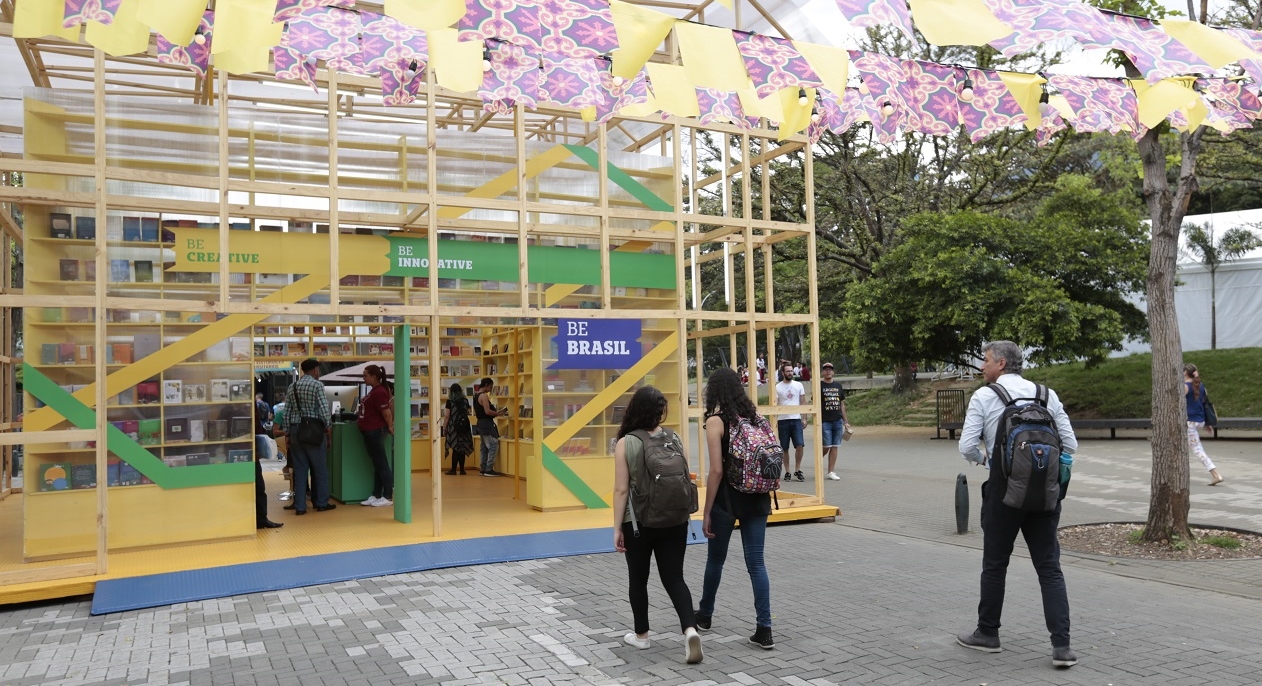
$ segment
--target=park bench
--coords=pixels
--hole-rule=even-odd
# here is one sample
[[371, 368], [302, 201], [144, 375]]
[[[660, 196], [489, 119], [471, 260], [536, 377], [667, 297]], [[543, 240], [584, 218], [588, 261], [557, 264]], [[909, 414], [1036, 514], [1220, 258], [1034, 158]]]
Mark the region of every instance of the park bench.
[[[1151, 429], [1151, 420], [1147, 418], [1116, 418], [1112, 419], [1070, 419], [1075, 432], [1085, 429], [1109, 429], [1111, 438], [1116, 438], [1116, 430], [1121, 429]], [[1218, 439], [1218, 432], [1223, 429], [1262, 429], [1262, 417], [1254, 417], [1234, 418], [1220, 417], [1217, 426], [1213, 427], [1213, 437]]]

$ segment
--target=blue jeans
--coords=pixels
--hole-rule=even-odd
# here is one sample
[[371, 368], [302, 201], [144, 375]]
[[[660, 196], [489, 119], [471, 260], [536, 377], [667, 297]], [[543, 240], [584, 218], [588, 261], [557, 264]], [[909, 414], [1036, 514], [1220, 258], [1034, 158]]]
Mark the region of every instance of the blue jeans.
[[840, 419], [833, 421], [821, 421], [823, 448], [839, 447], [843, 439], [844, 429], [844, 421]]
[[791, 441], [794, 447], [804, 447], [804, 441], [803, 424], [801, 419], [793, 419], [785, 420], [783, 419], [778, 421], [778, 431], [779, 439], [782, 450], [789, 451]]
[[[741, 538], [746, 568], [752, 584], [757, 626], [768, 627], [772, 625], [769, 576], [764, 561], [764, 553], [767, 516], [760, 516], [741, 521]], [[707, 542], [707, 561], [703, 581], [703, 590], [697, 614], [704, 616], [713, 616], [715, 601], [736, 520], [732, 515], [715, 505], [711, 512], [711, 532], [715, 535]]]
[[330, 481], [326, 454], [327, 442], [323, 441], [316, 445], [304, 445], [295, 438], [290, 443], [290, 451], [294, 459], [294, 487], [295, 493], [294, 502], [296, 511], [305, 511], [307, 504], [307, 485], [309, 472], [313, 489], [312, 500], [315, 507], [320, 508], [327, 506], [330, 495]]
[[480, 435], [480, 471], [484, 473], [493, 472], [498, 454], [499, 446], [499, 437], [494, 437], [486, 435]]

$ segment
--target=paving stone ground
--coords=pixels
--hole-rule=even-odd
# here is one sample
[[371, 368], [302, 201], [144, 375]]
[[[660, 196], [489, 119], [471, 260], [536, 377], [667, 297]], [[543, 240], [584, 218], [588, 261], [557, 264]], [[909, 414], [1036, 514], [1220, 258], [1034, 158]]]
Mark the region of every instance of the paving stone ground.
[[[980, 535], [956, 536], [952, 509], [955, 474], [965, 469], [973, 492], [974, 528], [982, 469], [969, 469], [947, 441], [929, 441], [922, 431], [871, 431], [845, 446], [839, 482], [826, 482], [827, 497], [846, 513], [838, 522], [775, 526], [767, 534], [777, 650], [763, 651], [744, 643], [753, 626], [752, 596], [739, 554], [730, 558], [703, 664], [686, 666], [670, 603], [659, 585], [650, 584], [653, 647], [640, 652], [620, 642], [629, 625], [624, 562], [616, 553], [493, 565], [385, 577], [90, 618], [87, 599], [34, 604], [0, 609], [0, 684], [263, 684], [269, 686], [336, 684], [779, 684], [825, 686], [832, 684], [1256, 684], [1262, 681], [1262, 562], [1140, 563], [1065, 555], [1075, 646], [1082, 662], [1070, 670], [1052, 670], [1034, 570], [1018, 552], [1010, 569], [1002, 654], [989, 655], [959, 648], [952, 636], [976, 622]], [[1146, 441], [1084, 441], [1064, 522], [1142, 519], [1147, 500]], [[1207, 445], [1229, 482], [1215, 489], [1206, 488], [1194, 469], [1192, 520], [1262, 530], [1262, 443], [1212, 442]], [[704, 565], [704, 545], [689, 548], [686, 574], [696, 598]]]

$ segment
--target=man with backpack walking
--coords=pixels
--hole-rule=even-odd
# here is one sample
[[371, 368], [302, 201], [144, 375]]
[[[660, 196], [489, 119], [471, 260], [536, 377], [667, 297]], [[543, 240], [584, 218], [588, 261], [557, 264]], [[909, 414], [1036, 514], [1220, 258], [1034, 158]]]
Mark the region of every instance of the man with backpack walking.
[[1051, 636], [1053, 667], [1070, 667], [1078, 661], [1070, 645], [1070, 624], [1067, 591], [1061, 567], [1057, 531], [1068, 470], [1060, 466], [1077, 449], [1077, 441], [1063, 406], [1055, 392], [1021, 377], [1023, 358], [1020, 348], [1011, 341], [993, 341], [984, 347], [983, 375], [988, 385], [975, 392], [969, 404], [958, 448], [967, 461], [989, 466], [989, 478], [982, 486], [981, 524], [984, 536], [983, 561], [977, 629], [956, 636], [960, 646], [993, 653], [1001, 651], [999, 633], [1007, 569], [1017, 533], [1023, 534], [1039, 579], [1046, 624]]

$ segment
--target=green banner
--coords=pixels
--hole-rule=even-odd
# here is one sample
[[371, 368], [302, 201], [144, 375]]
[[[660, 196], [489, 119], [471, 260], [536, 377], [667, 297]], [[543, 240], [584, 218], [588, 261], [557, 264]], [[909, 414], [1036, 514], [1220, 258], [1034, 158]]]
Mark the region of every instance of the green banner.
[[[517, 282], [519, 273], [518, 245], [512, 244], [466, 241], [438, 240], [438, 278], [456, 278], [476, 280]], [[530, 283], [596, 285], [600, 283], [600, 253], [593, 249], [552, 246], [527, 246]], [[610, 253], [611, 286], [672, 289], [676, 287], [675, 259], [672, 254], [615, 252]], [[386, 236], [390, 246], [388, 256], [390, 267], [385, 276], [424, 277], [429, 276], [428, 238]]]

